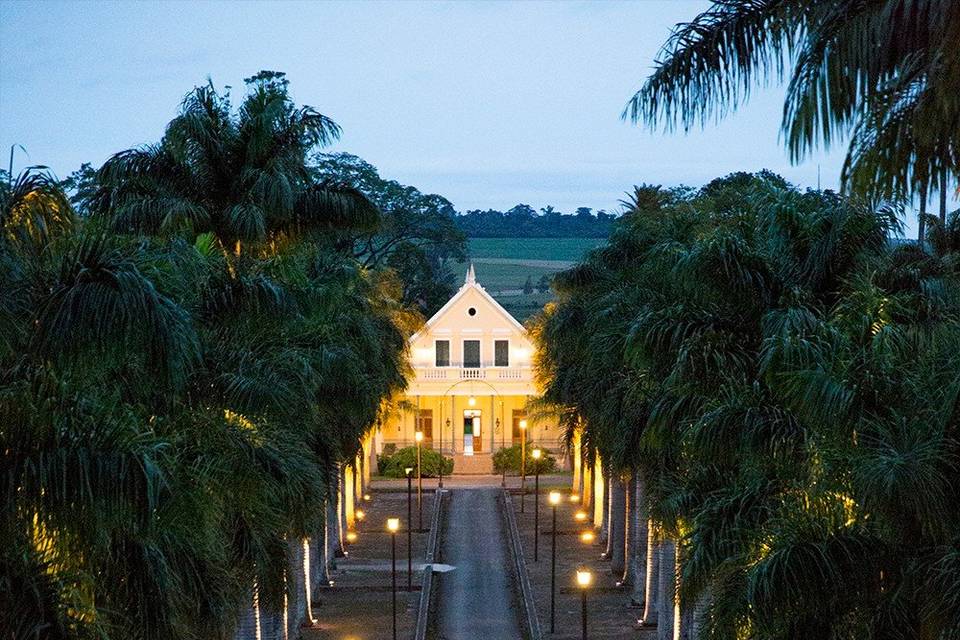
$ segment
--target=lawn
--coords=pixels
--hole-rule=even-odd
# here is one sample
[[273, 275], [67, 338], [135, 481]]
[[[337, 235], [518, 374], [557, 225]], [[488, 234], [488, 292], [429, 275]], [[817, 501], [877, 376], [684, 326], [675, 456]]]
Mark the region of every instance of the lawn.
[[[587, 238], [470, 238], [469, 243], [470, 258], [474, 264], [478, 282], [490, 293], [517, 319], [522, 321], [539, 310], [554, 297], [549, 293], [544, 294], [518, 295], [529, 276], [535, 287], [542, 276], [550, 277], [580, 260], [587, 251], [604, 243], [605, 239]], [[452, 266], [461, 282], [469, 263], [460, 264]]]
[[[544, 275], [550, 277], [563, 267], [528, 266], [520, 262], [488, 264], [481, 262], [474, 263], [477, 280], [489, 293], [496, 295], [506, 291], [515, 292], [522, 289], [528, 276], [531, 278], [535, 288], [539, 279]], [[458, 277], [458, 282], [462, 282], [468, 263], [462, 265], [454, 264], [454, 269]]]
[[490, 258], [504, 258], [520, 260], [544, 260], [576, 262], [591, 248], [605, 244], [606, 239], [596, 238], [471, 238], [468, 242], [471, 257], [475, 259]]

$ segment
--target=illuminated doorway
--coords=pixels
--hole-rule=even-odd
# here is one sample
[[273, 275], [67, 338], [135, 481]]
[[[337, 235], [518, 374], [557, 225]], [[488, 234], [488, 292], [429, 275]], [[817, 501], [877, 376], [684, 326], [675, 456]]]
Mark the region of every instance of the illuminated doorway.
[[463, 425], [463, 450], [465, 455], [471, 455], [482, 450], [481, 427], [481, 410], [465, 410], [463, 413], [464, 418]]

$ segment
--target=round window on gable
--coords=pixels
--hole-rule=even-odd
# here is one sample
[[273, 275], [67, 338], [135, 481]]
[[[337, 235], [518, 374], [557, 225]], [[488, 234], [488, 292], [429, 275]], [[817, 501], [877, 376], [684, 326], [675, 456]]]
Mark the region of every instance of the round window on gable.
[[472, 317], [473, 316], [475, 316], [477, 312], [476, 308], [472, 307], [471, 306], [468, 310], [468, 315]]

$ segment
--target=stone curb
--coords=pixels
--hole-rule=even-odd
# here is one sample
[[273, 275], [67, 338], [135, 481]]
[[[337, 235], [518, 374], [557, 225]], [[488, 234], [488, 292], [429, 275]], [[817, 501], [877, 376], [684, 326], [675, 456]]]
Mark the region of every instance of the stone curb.
[[443, 496], [448, 492], [444, 489], [440, 489], [434, 492], [434, 507], [425, 554], [423, 574], [420, 591], [420, 596], [418, 606], [417, 620], [414, 633], [414, 640], [425, 640], [427, 634], [431, 596], [433, 584], [432, 576], [433, 574], [432, 565], [438, 552], [439, 534]]
[[522, 545], [510, 494], [505, 489], [502, 493], [502, 502], [509, 531], [511, 551], [514, 562], [514, 568], [520, 588], [521, 601], [523, 608], [523, 620], [526, 636], [529, 640], [542, 640], [543, 636], [538, 617], [534, 597], [525, 563]]

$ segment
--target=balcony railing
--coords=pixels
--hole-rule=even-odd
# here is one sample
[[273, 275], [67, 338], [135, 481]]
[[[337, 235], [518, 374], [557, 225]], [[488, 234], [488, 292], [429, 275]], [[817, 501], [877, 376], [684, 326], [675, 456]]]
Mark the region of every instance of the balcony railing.
[[530, 380], [532, 376], [532, 367], [483, 367], [475, 368], [453, 367], [415, 367], [418, 379], [425, 381], [448, 381], [453, 382], [461, 380], [512, 381]]

